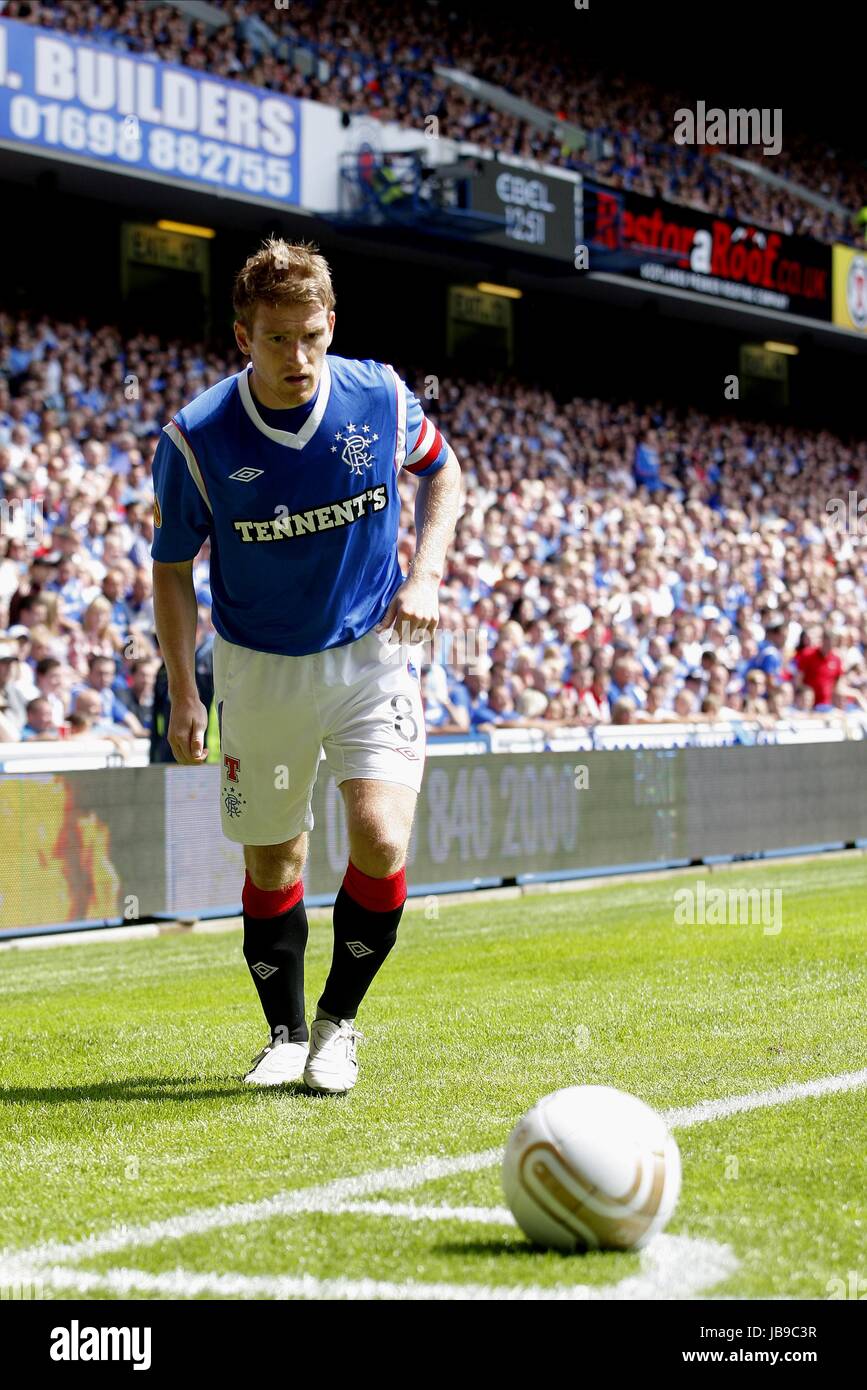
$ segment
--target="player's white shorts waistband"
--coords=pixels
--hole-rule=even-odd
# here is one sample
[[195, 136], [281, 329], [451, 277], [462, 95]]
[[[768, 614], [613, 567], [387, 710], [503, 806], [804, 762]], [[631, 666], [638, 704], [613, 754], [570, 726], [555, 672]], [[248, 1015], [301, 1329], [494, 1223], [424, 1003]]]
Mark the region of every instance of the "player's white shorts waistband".
[[353, 777], [392, 782], [420, 791], [425, 755], [425, 727], [418, 675], [405, 647], [385, 644], [382, 635], [373, 630], [354, 642], [319, 653], [297, 657], [262, 652], [233, 644], [216, 634], [213, 648], [215, 690], [221, 742], [221, 815], [223, 831], [231, 841], [252, 845], [279, 844], [313, 827], [312, 796], [323, 751], [327, 769], [339, 783]]

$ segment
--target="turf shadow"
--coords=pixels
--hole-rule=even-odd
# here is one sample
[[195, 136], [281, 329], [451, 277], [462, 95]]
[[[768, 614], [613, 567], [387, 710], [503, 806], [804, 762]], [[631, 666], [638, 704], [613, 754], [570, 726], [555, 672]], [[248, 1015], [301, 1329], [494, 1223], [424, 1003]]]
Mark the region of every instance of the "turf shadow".
[[242, 1098], [253, 1099], [265, 1089], [275, 1089], [285, 1094], [310, 1096], [299, 1082], [275, 1088], [259, 1088], [246, 1085], [235, 1075], [204, 1080], [188, 1076], [141, 1076], [116, 1081], [80, 1086], [0, 1087], [0, 1104], [11, 1105], [25, 1103], [49, 1105], [81, 1102], [136, 1103], [149, 1100], [186, 1102], [213, 1099]]

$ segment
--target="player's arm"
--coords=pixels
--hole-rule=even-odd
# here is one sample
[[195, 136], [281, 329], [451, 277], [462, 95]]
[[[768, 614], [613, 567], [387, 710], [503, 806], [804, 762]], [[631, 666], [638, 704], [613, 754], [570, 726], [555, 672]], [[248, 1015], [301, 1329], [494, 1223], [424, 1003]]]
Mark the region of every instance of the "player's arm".
[[407, 579], [395, 595], [377, 630], [393, 627], [403, 640], [422, 641], [436, 630], [439, 616], [438, 590], [444, 574], [446, 553], [454, 534], [461, 503], [461, 470], [455, 455], [448, 446], [447, 460], [435, 475], [420, 479], [415, 504], [416, 550]]
[[207, 756], [203, 743], [209, 717], [198, 695], [195, 674], [195, 650], [198, 610], [192, 574], [194, 559], [210, 529], [210, 513], [191, 470], [190, 463], [166, 433], [162, 433], [153, 462], [155, 497], [155, 529], [153, 546], [153, 595], [156, 632], [167, 671], [170, 707], [167, 739], [178, 764], [202, 764]]
[[153, 578], [155, 626], [168, 677], [170, 710], [167, 738], [175, 758], [179, 764], [197, 764], [205, 761], [204, 738], [208, 717], [199, 697], [195, 677], [195, 645], [198, 609], [192, 576], [193, 560], [168, 564], [154, 560]]
[[395, 595], [377, 630], [394, 627], [403, 640], [422, 640], [435, 631], [439, 617], [438, 590], [444, 574], [446, 553], [454, 535], [462, 499], [461, 469], [454, 452], [431, 421], [427, 420], [418, 399], [401, 383], [406, 399], [406, 423], [407, 455], [401, 462], [406, 471], [415, 475], [418, 481], [415, 509], [416, 548], [407, 579]]

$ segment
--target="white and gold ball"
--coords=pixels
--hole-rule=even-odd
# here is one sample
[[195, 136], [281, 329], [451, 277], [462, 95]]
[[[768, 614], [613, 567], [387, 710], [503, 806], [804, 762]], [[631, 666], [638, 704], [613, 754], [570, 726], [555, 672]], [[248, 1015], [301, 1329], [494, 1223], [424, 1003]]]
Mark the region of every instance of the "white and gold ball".
[[660, 1115], [637, 1097], [607, 1086], [584, 1085], [561, 1089], [540, 1100], [516, 1125], [506, 1145], [502, 1174], [506, 1199], [518, 1224], [534, 1243], [563, 1250], [640, 1248], [665, 1227], [674, 1212], [681, 1186], [680, 1150]]

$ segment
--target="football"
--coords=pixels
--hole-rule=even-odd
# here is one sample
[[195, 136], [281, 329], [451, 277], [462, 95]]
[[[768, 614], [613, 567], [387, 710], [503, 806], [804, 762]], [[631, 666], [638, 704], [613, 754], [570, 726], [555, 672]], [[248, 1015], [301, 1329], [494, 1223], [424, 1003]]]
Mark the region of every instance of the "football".
[[682, 1181], [679, 1149], [661, 1116], [637, 1097], [607, 1086], [583, 1085], [561, 1089], [541, 1099], [516, 1125], [506, 1145], [502, 1175], [506, 1199], [519, 1226], [533, 1243], [563, 1250], [640, 1248], [665, 1227], [675, 1209]]

